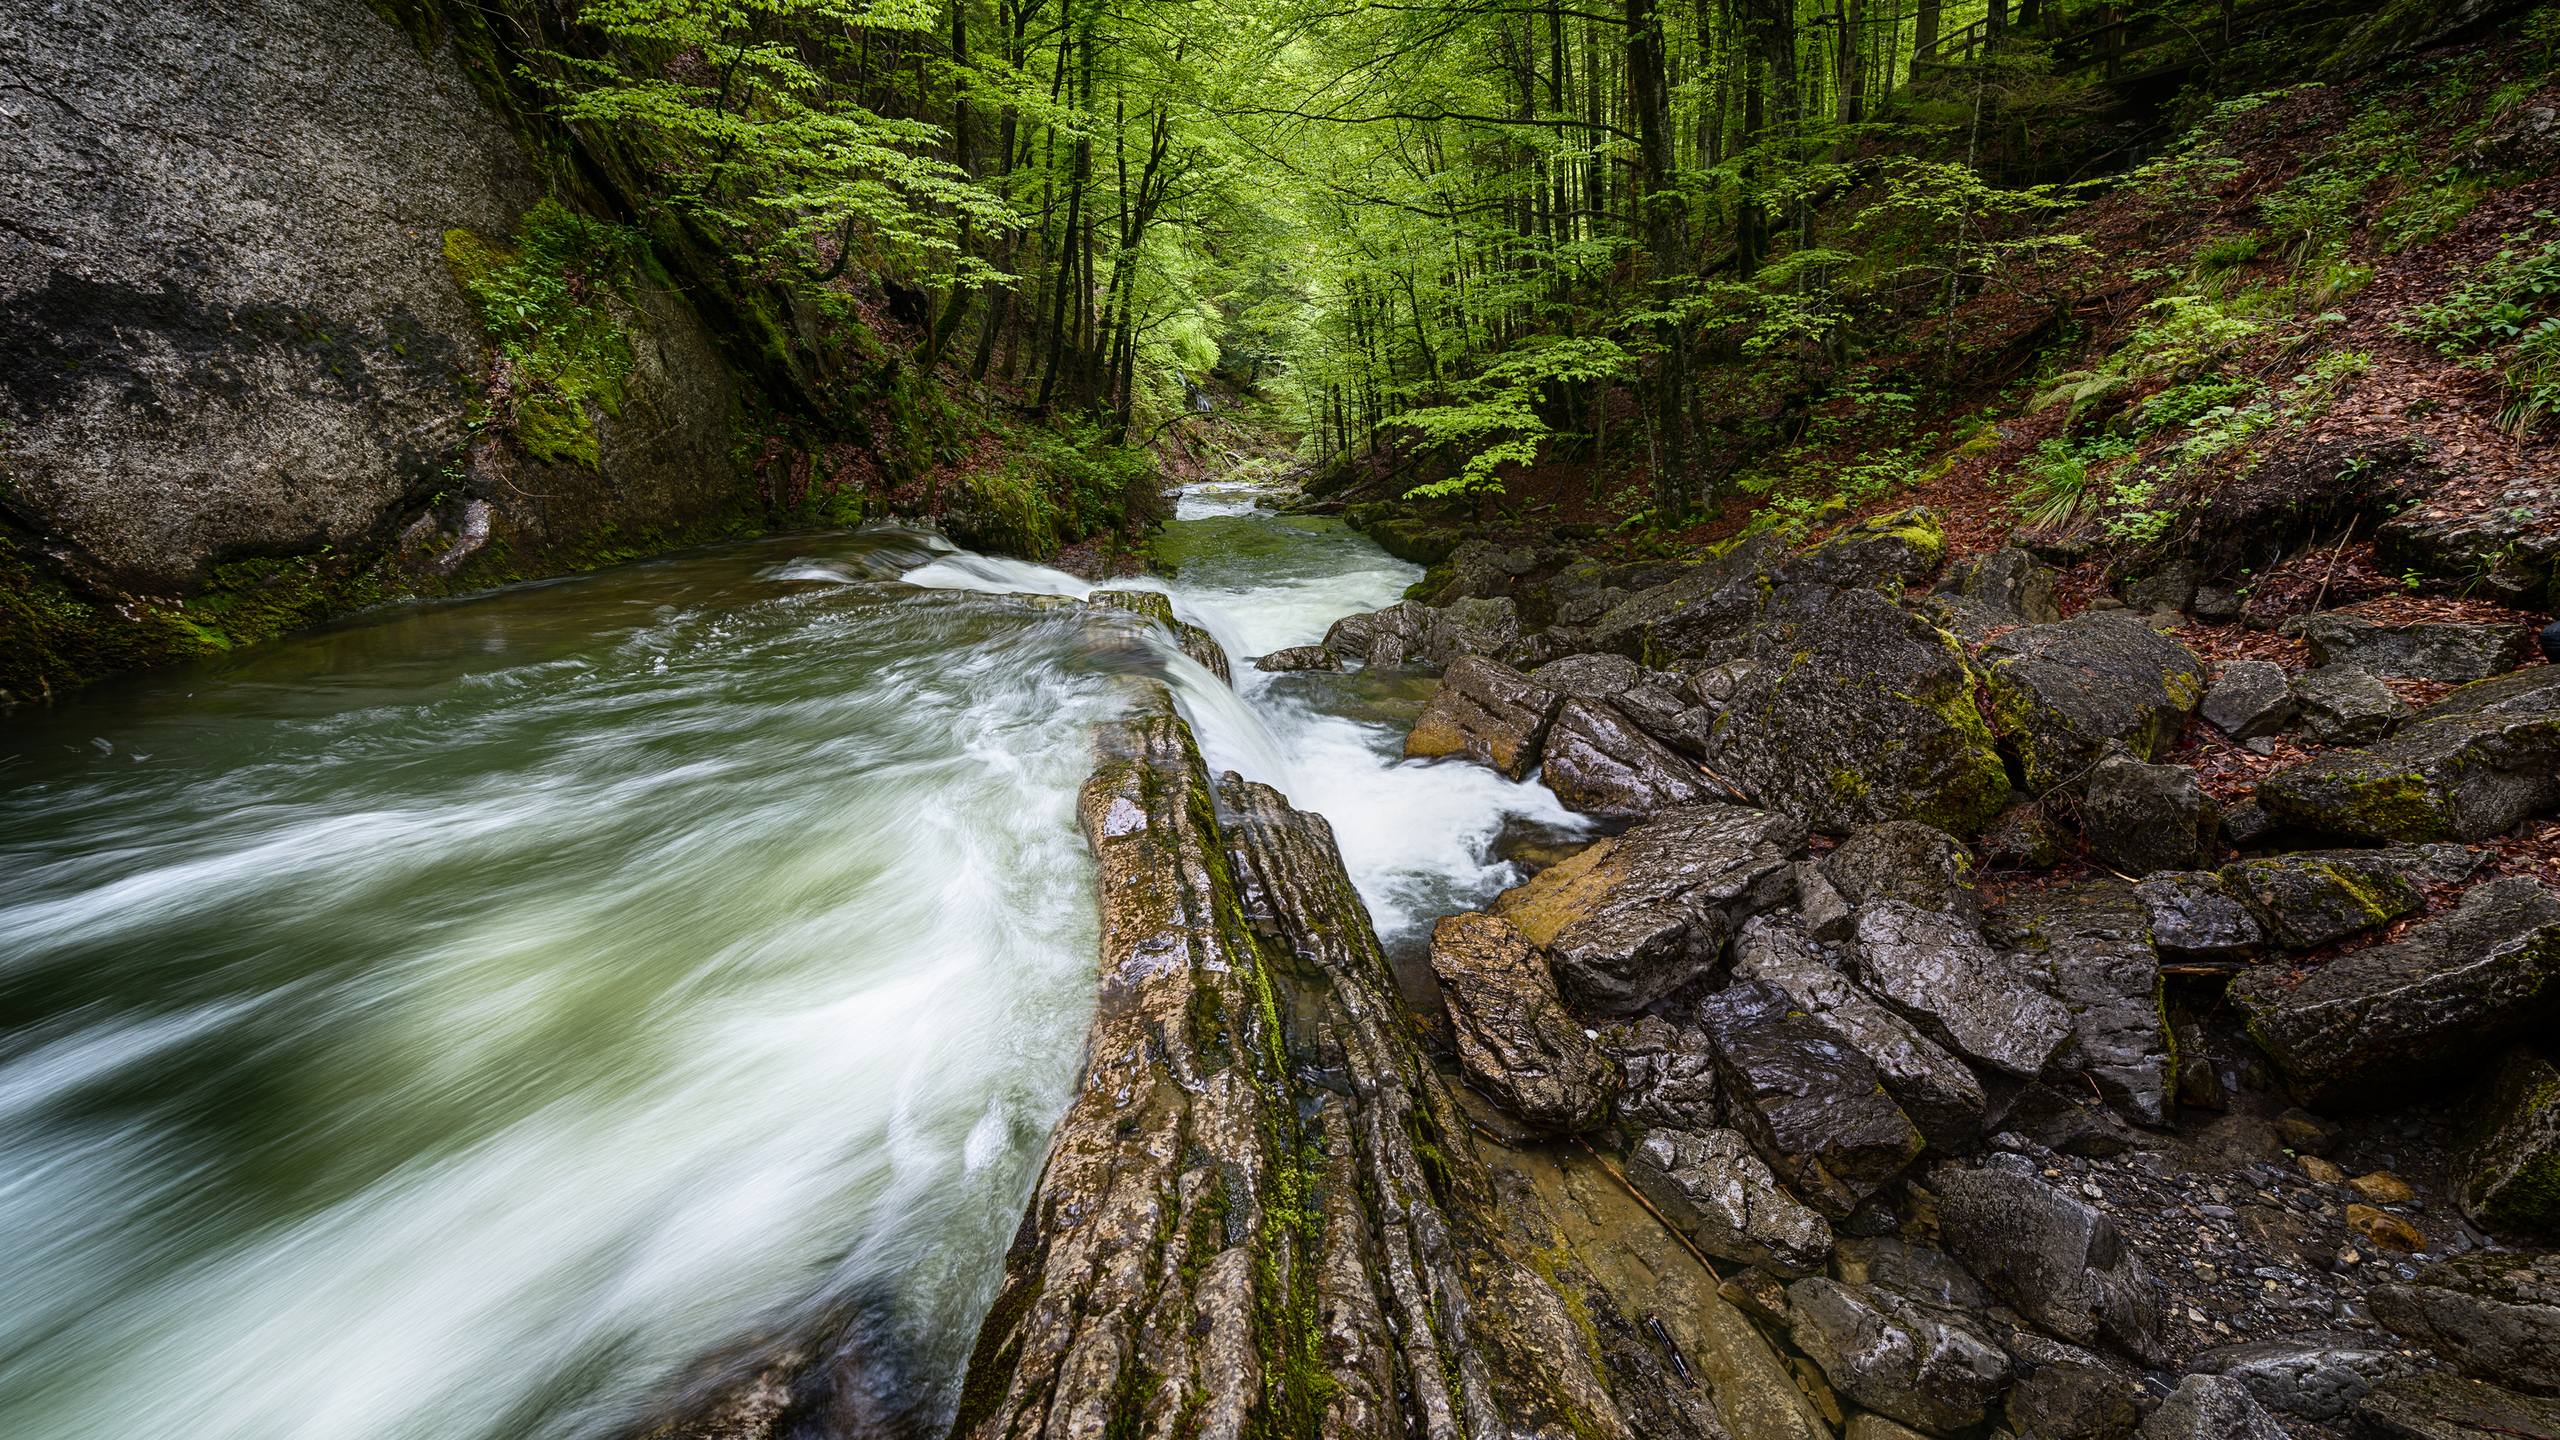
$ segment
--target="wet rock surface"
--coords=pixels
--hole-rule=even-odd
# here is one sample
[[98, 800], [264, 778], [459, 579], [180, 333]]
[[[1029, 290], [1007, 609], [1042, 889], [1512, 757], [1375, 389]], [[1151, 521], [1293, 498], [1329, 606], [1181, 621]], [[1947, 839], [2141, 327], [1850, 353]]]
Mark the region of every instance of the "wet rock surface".
[[2246, 972], [2230, 986], [2231, 1002], [2304, 1100], [2372, 1097], [2381, 1086], [2417, 1080], [2551, 1022], [2560, 1008], [2560, 896], [2528, 877], [2492, 881], [2469, 892], [2454, 911], [2415, 928], [2404, 939], [2348, 953], [2298, 980], [2273, 967]]
[[1451, 665], [1406, 739], [1404, 751], [1408, 757], [1429, 759], [1466, 754], [1516, 780], [1534, 765], [1563, 696], [1537, 684], [1508, 666], [1478, 657], [1466, 657]]
[[1763, 1266], [1781, 1275], [1802, 1275], [1822, 1267], [1832, 1247], [1832, 1230], [1822, 1216], [1789, 1195], [1739, 1132], [1720, 1129], [1697, 1131], [1659, 1129], [1646, 1132], [1629, 1151], [1627, 1168], [1636, 1188], [1709, 1256]]
[[1533, 943], [1549, 947], [1565, 997], [1584, 1009], [1601, 1014], [1630, 1013], [1702, 979], [1722, 961], [1725, 942], [1739, 922], [1782, 903], [1791, 891], [1792, 861], [1806, 838], [1801, 824], [1741, 806], [1705, 805], [1675, 811], [1576, 853], [1499, 897], [1493, 907]]
[[1832, 1029], [1797, 1011], [1785, 990], [1745, 980], [1711, 995], [1699, 1009], [1700, 1025], [1714, 1045], [1718, 1077], [1735, 1125], [1747, 1133], [1771, 1166], [1813, 1207], [1834, 1218], [1847, 1216], [1916, 1159], [1925, 1142], [1907, 1115], [1887, 1096], [1874, 1063]]
[[2413, 1279], [2380, 1287], [2373, 1296], [2374, 1314], [2385, 1326], [2408, 1341], [2433, 1351], [2470, 1376], [2535, 1394], [2560, 1395], [2560, 1266], [2549, 1258], [2482, 1252], [2440, 1261], [2419, 1270]]
[[2516, 668], [2531, 654], [2532, 638], [2522, 627], [2463, 623], [2385, 623], [2347, 615], [2323, 614], [2308, 617], [2290, 628], [2302, 636], [2316, 665], [2348, 665], [2379, 675], [2425, 679], [2459, 684], [2484, 679]]
[[1522, 1119], [1538, 1127], [1565, 1133], [1589, 1128], [1605, 1118], [1618, 1079], [1612, 1065], [1566, 1011], [1554, 985], [1545, 956], [1506, 921], [1487, 915], [1469, 914], [1445, 918], [1435, 927], [1429, 959], [1445, 999], [1458, 1058], [1465, 1077]]
[[2458, 1162], [2457, 1197], [2465, 1213], [2478, 1223], [2505, 1232], [2560, 1239], [2560, 1062], [2554, 1062], [2548, 1035], [2536, 1035], [2537, 1046], [2520, 1046], [2508, 1054], [2493, 1080], [2483, 1089], [2472, 1136]]
[[1726, 798], [1694, 764], [1646, 733], [1610, 703], [1565, 699], [1544, 739], [1542, 774], [1545, 783], [1568, 808], [1604, 818], [1642, 818], [1669, 809]]
[[2122, 612], [2092, 613], [2071, 620], [2010, 631], [1983, 652], [1983, 676], [1992, 709], [2017, 752], [2030, 790], [2038, 794], [2078, 786], [2098, 760], [2118, 749], [2141, 761], [2159, 759], [2175, 741], [2205, 692], [2203, 666], [2185, 646]]

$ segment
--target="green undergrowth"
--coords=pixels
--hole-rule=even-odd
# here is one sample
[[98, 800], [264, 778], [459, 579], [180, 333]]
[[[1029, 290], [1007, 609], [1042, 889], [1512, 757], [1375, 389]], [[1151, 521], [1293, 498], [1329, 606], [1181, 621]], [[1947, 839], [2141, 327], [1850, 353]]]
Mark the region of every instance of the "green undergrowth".
[[636, 319], [630, 304], [642, 243], [636, 233], [580, 214], [547, 197], [524, 214], [512, 243], [496, 242], [461, 228], [445, 232], [442, 249], [455, 280], [471, 298], [503, 365], [493, 395], [507, 429], [528, 454], [544, 462], [600, 466], [597, 415], [619, 415], [635, 359], [628, 328]]
[[1025, 424], [1002, 435], [1002, 459], [961, 472], [945, 499], [947, 527], [955, 538], [974, 547], [1045, 559], [1065, 547], [1097, 535], [1135, 535], [1166, 518], [1161, 479], [1151, 455], [1141, 447], [1112, 443], [1100, 427], [1077, 419]]

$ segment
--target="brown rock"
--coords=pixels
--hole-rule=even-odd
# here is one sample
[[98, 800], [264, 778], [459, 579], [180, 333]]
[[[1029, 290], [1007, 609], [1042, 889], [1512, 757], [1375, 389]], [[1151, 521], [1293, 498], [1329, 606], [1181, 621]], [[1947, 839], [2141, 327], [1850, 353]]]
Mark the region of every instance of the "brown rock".
[[1462, 754], [1480, 760], [1512, 779], [1521, 779], [1536, 762], [1539, 749], [1563, 696], [1496, 661], [1470, 656], [1451, 664], [1408, 736], [1403, 750], [1409, 758], [1429, 759]]
[[1618, 1080], [1615, 1068], [1567, 1011], [1557, 993], [1545, 956], [1508, 922], [1490, 915], [1467, 913], [1440, 919], [1433, 936], [1429, 960], [1442, 988], [1460, 1064], [1468, 1080], [1520, 1118], [1540, 1128], [1565, 1133], [1587, 1129], [1604, 1119]]
[[2416, 1253], [2427, 1248], [2423, 1234], [2406, 1220], [2368, 1204], [2349, 1204], [2345, 1210], [2345, 1220], [2348, 1227], [2378, 1249], [2400, 1253]]
[[2405, 1181], [2387, 1172], [2372, 1172], [2346, 1181], [2350, 1188], [2367, 1202], [2376, 1206], [2406, 1204], [2415, 1198], [2413, 1190]]

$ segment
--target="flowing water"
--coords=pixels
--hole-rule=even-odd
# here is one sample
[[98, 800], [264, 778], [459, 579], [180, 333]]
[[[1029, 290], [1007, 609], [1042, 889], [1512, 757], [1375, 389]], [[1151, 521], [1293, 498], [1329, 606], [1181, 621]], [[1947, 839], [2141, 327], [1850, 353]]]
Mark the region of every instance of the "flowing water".
[[708, 1358], [816, 1328], [854, 1306], [890, 1345], [908, 1410], [943, 1413], [1080, 1055], [1096, 950], [1090, 865], [1072, 815], [1094, 725], [1125, 706], [1131, 672], [1169, 680], [1213, 757], [1328, 813], [1384, 929], [1405, 938], [1510, 878], [1486, 850], [1505, 823], [1572, 826], [1547, 795], [1468, 766], [1399, 764], [1393, 750], [1411, 688], [1368, 677], [1262, 676], [1242, 657], [1317, 638], [1334, 617], [1390, 602], [1415, 573], [1333, 523], [1267, 515], [1247, 495], [1194, 494], [1163, 538], [1177, 608], [1228, 642], [1242, 691], [1229, 691], [1132, 618], [1020, 603], [1001, 592], [1082, 593], [1075, 578], [893, 531], [758, 542], [384, 616], [253, 651], [231, 664], [115, 687], [0, 730], [0, 1436], [29, 1440], [541, 1440], [622, 1434]]

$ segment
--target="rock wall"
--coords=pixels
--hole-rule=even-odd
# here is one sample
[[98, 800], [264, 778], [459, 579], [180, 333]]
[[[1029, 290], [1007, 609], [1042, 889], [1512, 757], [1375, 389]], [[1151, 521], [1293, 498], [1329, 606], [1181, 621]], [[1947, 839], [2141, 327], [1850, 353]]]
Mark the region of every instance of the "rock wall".
[[0, 532], [32, 570], [91, 604], [200, 592], [220, 565], [246, 557], [384, 555], [405, 538], [415, 562], [387, 588], [444, 588], [472, 577], [453, 552], [482, 554], [477, 580], [573, 567], [588, 550], [667, 543], [740, 504], [736, 383], [699, 316], [661, 281], [644, 276], [624, 316], [635, 359], [621, 413], [597, 418], [599, 464], [537, 464], [475, 439], [471, 425], [491, 372], [487, 336], [444, 256], [448, 229], [503, 239], [546, 186], [517, 131], [482, 100], [453, 45], [419, 42], [362, 0], [204, 0], [184, 6], [41, 0], [0, 12], [0, 282]]

